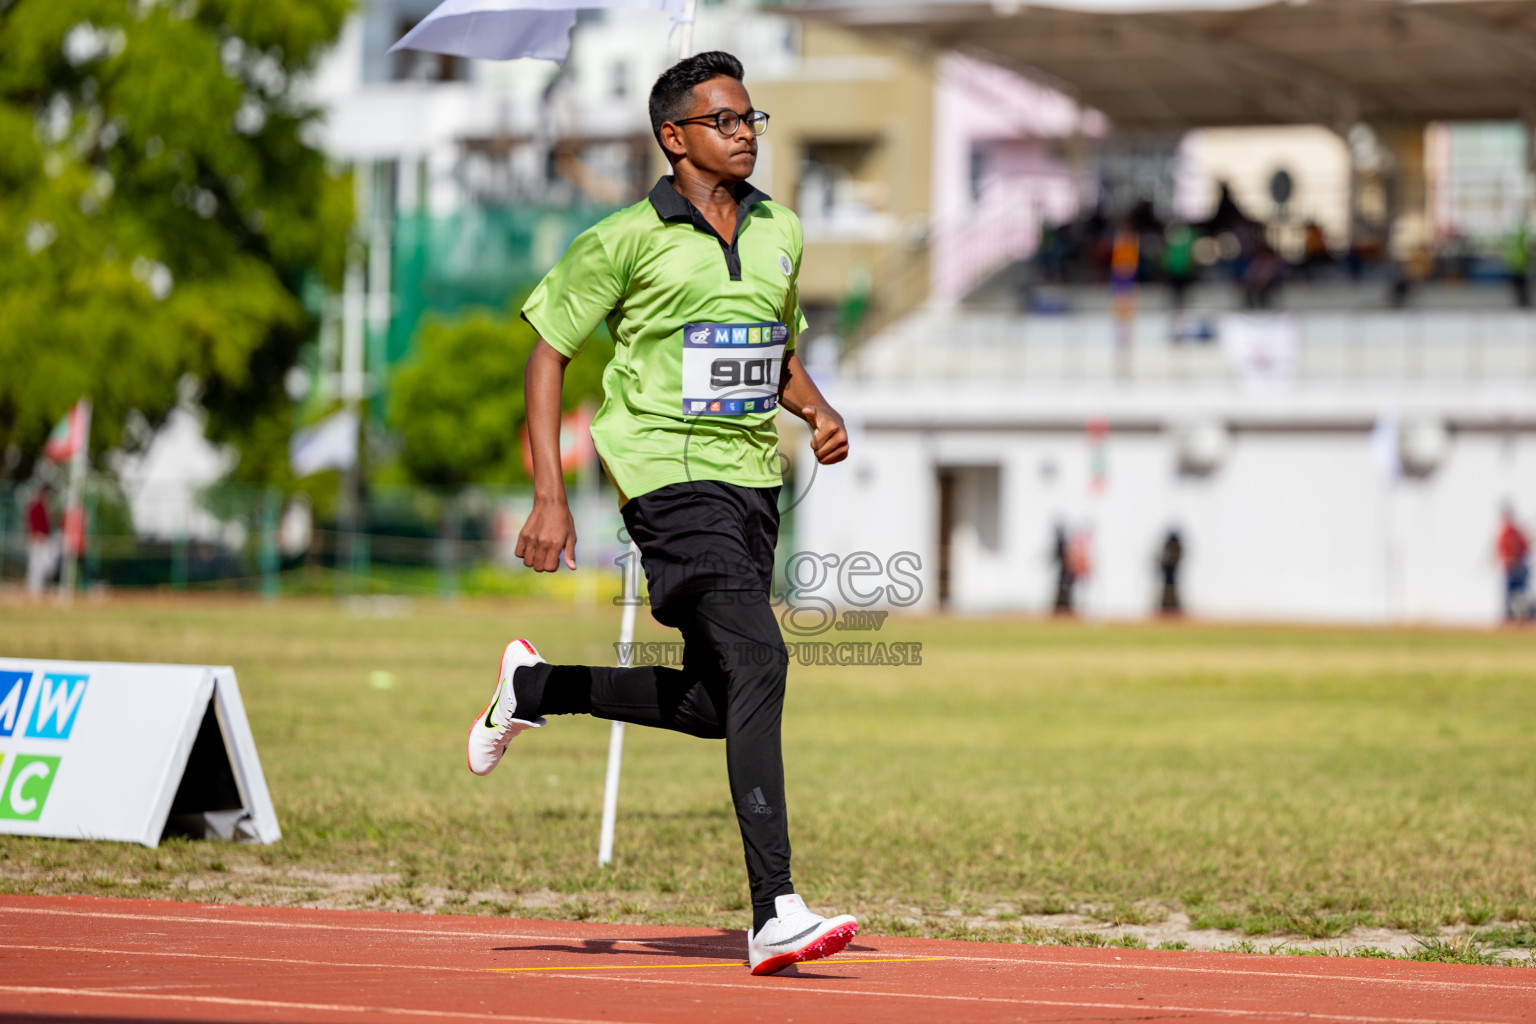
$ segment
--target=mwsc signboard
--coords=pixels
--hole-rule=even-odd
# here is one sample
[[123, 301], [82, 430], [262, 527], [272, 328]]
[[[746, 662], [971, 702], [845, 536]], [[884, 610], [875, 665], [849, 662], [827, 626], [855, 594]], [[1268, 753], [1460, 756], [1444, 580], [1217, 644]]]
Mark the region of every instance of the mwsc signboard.
[[155, 847], [167, 829], [269, 843], [281, 837], [232, 667], [51, 661], [0, 658], [0, 833], [136, 842]]

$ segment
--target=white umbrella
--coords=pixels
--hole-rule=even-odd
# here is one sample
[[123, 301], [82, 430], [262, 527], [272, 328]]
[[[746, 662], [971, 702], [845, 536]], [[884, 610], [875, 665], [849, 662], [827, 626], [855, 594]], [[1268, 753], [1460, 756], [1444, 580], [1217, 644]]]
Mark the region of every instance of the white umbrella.
[[389, 50], [411, 49], [474, 58], [505, 60], [528, 56], [563, 63], [569, 51], [569, 34], [579, 9], [596, 8], [651, 10], [672, 14], [675, 24], [681, 27], [680, 54], [689, 52], [696, 0], [445, 0]]

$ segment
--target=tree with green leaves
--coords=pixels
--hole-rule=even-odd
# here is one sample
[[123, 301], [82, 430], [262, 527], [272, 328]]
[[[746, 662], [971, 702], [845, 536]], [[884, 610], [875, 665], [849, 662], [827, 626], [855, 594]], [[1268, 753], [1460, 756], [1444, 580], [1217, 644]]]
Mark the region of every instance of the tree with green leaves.
[[210, 436], [240, 451], [237, 476], [254, 482], [285, 479], [290, 415], [282, 380], [315, 327], [300, 298], [307, 283], [339, 283], [352, 214], [350, 185], [306, 139], [318, 112], [303, 100], [302, 80], [337, 35], [350, 6], [344, 0], [0, 0], [0, 367], [0, 448], [19, 453], [24, 466], [34, 460], [52, 424], [82, 394], [94, 401], [92, 451], [135, 441], [123, 433], [135, 410], [153, 427], [175, 407], [182, 378], [198, 380]]
[[[393, 377], [388, 408], [388, 424], [400, 442], [399, 466], [413, 483], [452, 490], [471, 484], [502, 484], [528, 481], [521, 455], [521, 436], [526, 417], [522, 372], [538, 336], [522, 317], [482, 308], [450, 320], [429, 315], [417, 333], [415, 354]], [[568, 367], [562, 407], [573, 410], [584, 401], [602, 401], [602, 374], [613, 351], [611, 342], [599, 336], [588, 343]]]

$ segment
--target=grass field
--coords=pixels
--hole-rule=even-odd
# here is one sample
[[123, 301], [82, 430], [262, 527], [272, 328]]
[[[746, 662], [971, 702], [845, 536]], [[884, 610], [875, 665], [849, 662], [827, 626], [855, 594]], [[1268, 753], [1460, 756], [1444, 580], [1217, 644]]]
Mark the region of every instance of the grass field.
[[[889, 620], [877, 638], [923, 643], [921, 668], [792, 668], [785, 732], [797, 884], [813, 905], [859, 914], [878, 933], [1100, 941], [1042, 927], [1038, 915], [1072, 913], [1100, 924], [1156, 922], [1182, 912], [1194, 928], [1222, 928], [1266, 941], [1341, 936], [1366, 925], [1426, 934], [1458, 924], [1504, 948], [1536, 942], [1536, 637], [1528, 634], [1115, 625], [910, 618]], [[272, 848], [171, 840], [159, 848], [0, 837], [0, 889], [436, 910], [745, 927], [745, 872], [725, 784], [722, 744], [636, 728], [629, 731], [615, 866], [599, 871], [595, 855], [608, 723], [573, 717], [521, 737], [495, 776], [475, 779], [463, 766], [463, 731], [493, 688], [496, 658], [506, 638], [525, 633], [553, 660], [613, 662], [617, 615], [519, 603], [418, 601], [404, 618], [358, 617], [332, 601], [120, 600], [66, 610], [9, 603], [0, 608], [0, 653], [13, 656], [234, 664], [285, 836]], [[1474, 943], [1449, 954], [1433, 941], [1425, 955], [1478, 956]], [[648, 622], [640, 639], [670, 638]]]

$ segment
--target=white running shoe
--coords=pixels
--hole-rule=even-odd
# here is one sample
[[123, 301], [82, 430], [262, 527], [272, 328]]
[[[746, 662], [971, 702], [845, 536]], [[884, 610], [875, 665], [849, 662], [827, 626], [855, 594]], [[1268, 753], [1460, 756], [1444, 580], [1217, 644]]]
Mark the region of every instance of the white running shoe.
[[758, 935], [748, 930], [749, 963], [752, 975], [765, 975], [777, 972], [794, 963], [816, 960], [840, 952], [857, 933], [858, 925], [854, 917], [847, 915], [830, 918], [824, 918], [810, 911], [797, 894], [778, 896], [775, 901], [776, 916], [768, 921]]
[[486, 776], [497, 766], [510, 740], [526, 729], [539, 727], [546, 723], [543, 716], [533, 721], [515, 718], [516, 704], [512, 676], [518, 668], [545, 662], [527, 639], [517, 639], [508, 644], [501, 658], [497, 689], [486, 708], [470, 727], [467, 746], [468, 767], [476, 775]]

